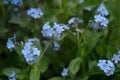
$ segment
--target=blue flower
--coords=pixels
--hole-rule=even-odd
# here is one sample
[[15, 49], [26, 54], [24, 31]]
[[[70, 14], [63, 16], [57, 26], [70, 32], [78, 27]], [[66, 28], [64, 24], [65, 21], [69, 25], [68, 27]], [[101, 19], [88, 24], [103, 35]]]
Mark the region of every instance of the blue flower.
[[102, 2], [101, 4], [98, 8], [96, 12], [101, 15], [103, 16], [107, 16], [109, 14], [104, 4]]
[[28, 64], [32, 64], [38, 61], [38, 60], [40, 56], [41, 51], [36, 47], [35, 48], [34, 41], [40, 41], [38, 39], [34, 38], [32, 39], [28, 39], [28, 41], [26, 42], [22, 51], [22, 55], [23, 54], [25, 59]]
[[15, 76], [16, 76], [15, 72], [13, 71], [12, 71], [9, 77], [9, 80], [16, 80]]
[[94, 18], [95, 18], [95, 22], [99, 23], [103, 28], [106, 28], [108, 24], [108, 19], [100, 15], [95, 15]]
[[51, 27], [49, 22], [47, 22], [43, 25], [42, 30], [41, 32], [44, 37], [52, 38], [51, 37], [53, 36], [54, 32], [53, 28]]
[[56, 51], [59, 50], [60, 46], [61, 45], [57, 42], [55, 41], [53, 42], [54, 46], [54, 50]]
[[114, 54], [112, 60], [116, 65], [120, 60], [120, 54]]
[[16, 5], [22, 5], [22, 0], [11, 0], [11, 4]]
[[74, 24], [78, 24], [83, 23], [83, 20], [76, 17], [72, 17], [72, 18], [68, 20], [68, 23], [69, 25]]
[[68, 74], [68, 68], [64, 68], [61, 74], [64, 79]]
[[43, 16], [43, 12], [38, 8], [39, 9], [35, 8], [31, 8], [27, 11], [27, 15], [33, 17], [35, 19], [41, 18]]
[[13, 50], [15, 46], [14, 41], [16, 38], [15, 34], [14, 37], [8, 38], [8, 40], [6, 46], [11, 52]]
[[115, 68], [114, 64], [109, 60], [99, 60], [97, 65], [102, 69], [100, 70], [103, 70], [106, 75], [109, 76], [114, 74]]
[[62, 34], [62, 33], [65, 29], [69, 29], [70, 28], [66, 25], [62, 24], [57, 24], [55, 21], [53, 27], [50, 26], [49, 22], [47, 22], [43, 25], [42, 30], [41, 32], [44, 37], [52, 38], [53, 37], [60, 38]]

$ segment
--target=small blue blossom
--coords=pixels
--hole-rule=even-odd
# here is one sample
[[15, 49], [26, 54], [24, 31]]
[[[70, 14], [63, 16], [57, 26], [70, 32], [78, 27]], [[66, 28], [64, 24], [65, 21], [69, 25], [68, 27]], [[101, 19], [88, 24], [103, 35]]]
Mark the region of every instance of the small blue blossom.
[[11, 52], [13, 50], [15, 46], [14, 41], [16, 38], [15, 34], [14, 37], [8, 38], [8, 40], [6, 46]]
[[108, 24], [108, 19], [100, 15], [95, 15], [94, 18], [95, 18], [95, 22], [99, 23], [103, 28], [106, 28]]
[[59, 50], [60, 46], [61, 45], [57, 42], [55, 41], [53, 42], [54, 46], [54, 50], [56, 51]]
[[22, 0], [11, 0], [11, 4], [16, 5], [22, 5]]
[[26, 42], [22, 51], [22, 55], [23, 54], [25, 59], [28, 64], [34, 64], [32, 63], [37, 62], [40, 56], [41, 51], [36, 47], [34, 46], [33, 42], [36, 41], [40, 41], [38, 39], [34, 38], [32, 39], [28, 39], [28, 41]]
[[109, 76], [114, 74], [115, 68], [114, 64], [109, 60], [99, 60], [97, 65], [102, 69], [100, 70], [103, 70], [106, 75]]
[[9, 80], [16, 80], [15, 76], [16, 76], [15, 72], [13, 71], [12, 71], [9, 77]]
[[54, 32], [53, 28], [51, 27], [49, 22], [47, 22], [43, 25], [42, 30], [41, 32], [44, 37], [52, 38], [51, 37], [53, 36]]
[[68, 68], [64, 68], [61, 74], [64, 79], [67, 75], [68, 77]]
[[109, 14], [104, 4], [102, 2], [101, 4], [98, 8], [96, 12], [101, 15], [103, 16], [107, 16]]
[[74, 24], [84, 23], [83, 22], [83, 20], [76, 17], [73, 17], [69, 19], [68, 22], [69, 25]]
[[55, 21], [53, 27], [50, 26], [49, 22], [47, 22], [43, 25], [42, 30], [41, 32], [44, 37], [52, 38], [53, 37], [60, 38], [62, 34], [62, 33], [65, 29], [69, 29], [70, 28], [66, 25], [62, 24], [57, 24]]
[[114, 54], [112, 60], [116, 65], [120, 60], [120, 54]]
[[43, 12], [38, 8], [39, 9], [35, 8], [31, 8], [27, 11], [27, 15], [33, 17], [35, 19], [41, 18], [43, 16]]

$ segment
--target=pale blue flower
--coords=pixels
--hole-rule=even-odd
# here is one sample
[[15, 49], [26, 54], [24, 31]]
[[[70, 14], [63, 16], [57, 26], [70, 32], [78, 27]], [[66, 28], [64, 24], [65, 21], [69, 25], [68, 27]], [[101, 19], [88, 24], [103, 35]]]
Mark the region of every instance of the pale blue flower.
[[56, 51], [60, 49], [60, 44], [56, 41], [53, 42], [54, 48], [55, 52]]
[[15, 76], [16, 76], [15, 72], [13, 71], [12, 71], [9, 77], [9, 80], [16, 80]]
[[31, 8], [27, 11], [27, 15], [33, 17], [35, 19], [41, 18], [43, 16], [43, 12], [38, 8]]
[[74, 24], [78, 24], [83, 23], [83, 20], [79, 18], [75, 17], [73, 17], [69, 19], [68, 22], [69, 25]]
[[70, 28], [66, 25], [62, 24], [57, 24], [55, 21], [53, 27], [50, 26], [49, 22], [47, 22], [43, 25], [42, 30], [41, 32], [44, 37], [52, 38], [53, 37], [60, 38], [61, 36], [63, 31], [68, 29]]
[[6, 46], [11, 52], [14, 48], [15, 46], [15, 44], [14, 42], [16, 41], [14, 41], [16, 38], [15, 34], [14, 37], [8, 38], [8, 40]]
[[68, 68], [64, 68], [61, 74], [64, 79], [67, 75], [68, 77]]
[[109, 14], [104, 4], [102, 2], [101, 4], [98, 8], [96, 12], [101, 15], [103, 16], [107, 16]]
[[94, 18], [95, 18], [95, 22], [99, 23], [103, 28], [106, 28], [108, 24], [108, 19], [100, 15], [95, 15]]
[[51, 27], [49, 22], [47, 22], [43, 25], [42, 30], [41, 32], [44, 37], [52, 38], [51, 37], [53, 36], [54, 32], [53, 28]]
[[97, 65], [102, 69], [100, 70], [103, 70], [106, 75], [109, 76], [114, 74], [115, 68], [114, 64], [109, 60], [99, 60]]
[[22, 0], [11, 0], [11, 4], [16, 5], [22, 5]]
[[34, 41], [38, 41], [38, 39], [34, 38], [32, 39], [28, 39], [28, 41], [26, 42], [22, 51], [22, 55], [23, 54], [25, 59], [28, 64], [32, 64], [38, 61], [38, 60], [40, 56], [41, 52], [36, 46], [35, 48]]
[[112, 60], [116, 65], [120, 60], [120, 54], [114, 54]]

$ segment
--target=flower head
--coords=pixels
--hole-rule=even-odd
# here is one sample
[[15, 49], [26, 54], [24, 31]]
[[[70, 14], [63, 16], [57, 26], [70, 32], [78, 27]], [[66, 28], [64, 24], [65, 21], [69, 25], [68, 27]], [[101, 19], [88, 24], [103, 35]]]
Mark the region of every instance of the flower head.
[[50, 26], [49, 22], [47, 22], [43, 25], [42, 30], [41, 32], [44, 37], [52, 38], [53, 37], [60, 38], [62, 34], [62, 33], [65, 29], [69, 29], [70, 28], [66, 25], [62, 24], [57, 24], [55, 21], [53, 27]]
[[64, 68], [61, 74], [64, 78], [68, 75], [68, 68]]
[[95, 18], [95, 22], [99, 23], [103, 28], [106, 28], [108, 23], [108, 19], [100, 15], [95, 15], [94, 18]]
[[68, 21], [69, 26], [71, 24], [76, 24], [83, 23], [83, 20], [76, 17], [73, 17], [69, 20]]
[[11, 4], [16, 5], [22, 5], [22, 0], [11, 0]]
[[12, 71], [9, 77], [9, 80], [16, 80], [15, 76], [16, 76], [15, 72], [13, 71]]
[[39, 9], [35, 8], [31, 8], [27, 11], [27, 15], [33, 17], [35, 19], [41, 18], [43, 16], [43, 12], [38, 8]]
[[28, 39], [28, 41], [26, 42], [22, 51], [22, 55], [23, 54], [25, 59], [28, 63], [29, 64], [34, 64], [32, 63], [37, 62], [40, 56], [41, 51], [36, 47], [34, 46], [33, 42], [36, 41], [40, 41], [38, 39], [34, 38], [32, 39]]
[[61, 45], [57, 42], [55, 41], [53, 42], [54, 46], [54, 50], [56, 51], [59, 50], [60, 46]]
[[103, 70], [106, 75], [109, 76], [114, 74], [115, 68], [114, 64], [109, 60], [99, 60], [97, 65], [102, 69], [100, 70]]
[[11, 52], [13, 50], [15, 46], [14, 41], [16, 38], [15, 34], [14, 37], [8, 38], [8, 40], [6, 46]]
[[101, 4], [98, 8], [96, 12], [101, 15], [103, 16], [107, 16], [109, 14], [104, 4], [102, 2]]
[[116, 65], [120, 60], [120, 54], [114, 54], [112, 60]]

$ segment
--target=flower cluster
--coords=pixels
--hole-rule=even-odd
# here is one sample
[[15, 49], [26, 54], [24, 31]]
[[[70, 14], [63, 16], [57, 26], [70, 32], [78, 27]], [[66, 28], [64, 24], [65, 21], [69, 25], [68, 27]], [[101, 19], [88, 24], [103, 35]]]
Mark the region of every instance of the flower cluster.
[[27, 11], [27, 15], [33, 17], [35, 19], [41, 18], [43, 16], [43, 12], [38, 8], [39, 9], [35, 8], [31, 8]]
[[15, 76], [16, 76], [15, 72], [13, 71], [12, 71], [9, 77], [9, 80], [16, 80]]
[[64, 68], [61, 74], [64, 79], [68, 74], [68, 68]]
[[9, 38], [8, 39], [6, 46], [11, 52], [14, 48], [15, 47], [15, 43], [14, 43], [16, 38], [15, 34], [13, 37]]
[[106, 27], [107, 27], [108, 21], [108, 19], [100, 15], [95, 15], [94, 18], [95, 18], [95, 22], [101, 23], [100, 24], [101, 26]]
[[101, 69], [101, 71], [102, 69], [107, 76], [113, 75], [115, 70], [115, 66], [114, 66], [113, 62], [112, 62], [109, 60], [99, 60], [98, 64], [97, 64]]
[[25, 59], [28, 64], [34, 64], [32, 63], [37, 62], [40, 56], [41, 51], [36, 47], [34, 45], [34, 41], [40, 41], [36, 38], [32, 38], [34, 39], [28, 39], [28, 41], [26, 42], [22, 51], [22, 55], [23, 54]]
[[97, 65], [102, 69], [100, 70], [103, 70], [107, 76], [113, 75], [115, 70], [115, 68], [114, 64], [118, 64], [116, 63], [120, 62], [120, 50], [118, 50], [118, 54], [113, 54], [113, 56], [111, 60], [99, 60]]
[[106, 28], [108, 24], [109, 21], [108, 20], [105, 16], [107, 16], [109, 14], [104, 4], [102, 2], [101, 4], [98, 8], [96, 12], [97, 12], [97, 15], [94, 16], [95, 22], [99, 23], [101, 27]]
[[53, 27], [51, 27], [49, 22], [47, 22], [43, 25], [42, 30], [41, 32], [44, 37], [48, 37], [49, 38], [53, 37], [60, 38], [62, 34], [62, 33], [65, 29], [69, 29], [70, 28], [66, 25], [62, 24], [57, 24], [55, 21]]
[[103, 16], [107, 16], [109, 14], [104, 4], [102, 2], [101, 4], [98, 8], [96, 12], [101, 15]]

